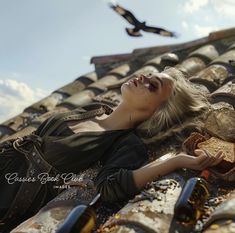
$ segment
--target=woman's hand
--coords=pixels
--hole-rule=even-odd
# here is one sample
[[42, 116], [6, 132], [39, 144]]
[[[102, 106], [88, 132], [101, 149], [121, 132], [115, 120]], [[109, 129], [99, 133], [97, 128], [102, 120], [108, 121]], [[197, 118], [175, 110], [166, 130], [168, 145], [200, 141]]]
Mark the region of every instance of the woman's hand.
[[197, 149], [194, 151], [196, 155], [197, 153], [197, 157], [192, 156], [182, 153], [178, 154], [177, 167], [180, 168], [189, 168], [195, 170], [202, 170], [208, 167], [210, 167], [214, 166], [218, 164], [223, 160], [224, 156], [222, 151], [219, 152], [215, 155], [217, 156], [212, 156], [208, 151], [199, 149]]

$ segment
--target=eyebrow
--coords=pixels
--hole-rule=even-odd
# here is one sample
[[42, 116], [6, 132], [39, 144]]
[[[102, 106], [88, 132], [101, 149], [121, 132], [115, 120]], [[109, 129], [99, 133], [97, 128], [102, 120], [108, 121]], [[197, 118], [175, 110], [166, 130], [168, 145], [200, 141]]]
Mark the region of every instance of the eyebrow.
[[157, 79], [160, 83], [162, 88], [163, 86], [163, 81], [158, 77], [154, 75], [153, 78]]

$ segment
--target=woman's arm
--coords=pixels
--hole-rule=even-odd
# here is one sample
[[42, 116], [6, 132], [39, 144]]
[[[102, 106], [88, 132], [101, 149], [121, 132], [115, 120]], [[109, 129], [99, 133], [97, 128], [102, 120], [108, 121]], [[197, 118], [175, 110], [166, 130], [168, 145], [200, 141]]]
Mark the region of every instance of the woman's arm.
[[125, 201], [134, 197], [139, 191], [134, 183], [132, 171], [142, 166], [147, 163], [148, 159], [148, 155], [147, 150], [145, 146], [141, 140], [134, 134], [130, 133], [124, 137], [120, 138], [112, 147], [110, 151], [107, 152], [107, 157], [102, 162], [102, 167], [94, 180], [97, 191], [101, 194], [103, 200], [112, 203], [116, 202]]
[[114, 202], [125, 201], [134, 197], [147, 183], [155, 180], [160, 176], [167, 174], [179, 168], [189, 168], [197, 170], [202, 170], [206, 167], [215, 165], [221, 161], [220, 154], [218, 158], [212, 158], [209, 153], [207, 153], [201, 150], [197, 151], [198, 157], [187, 155], [182, 153], [167, 160], [163, 161], [155, 161], [144, 166], [143, 166], [148, 158], [147, 151], [142, 142], [136, 136], [132, 135], [117, 144], [117, 150], [111, 152], [109, 158], [99, 172], [95, 180], [95, 184], [98, 192], [101, 193], [102, 199], [108, 202]]
[[182, 168], [188, 168], [196, 170], [202, 170], [208, 167], [217, 165], [217, 164], [221, 162], [224, 157], [220, 151], [215, 157], [210, 155], [208, 151], [202, 150], [195, 150], [195, 153], [199, 156], [197, 157], [192, 156], [182, 153], [181, 153], [176, 156], [163, 161], [154, 161], [140, 168], [133, 171], [133, 178], [136, 185], [136, 186], [139, 190], [143, 188], [147, 183], [155, 180], [161, 176], [165, 175], [177, 169]]

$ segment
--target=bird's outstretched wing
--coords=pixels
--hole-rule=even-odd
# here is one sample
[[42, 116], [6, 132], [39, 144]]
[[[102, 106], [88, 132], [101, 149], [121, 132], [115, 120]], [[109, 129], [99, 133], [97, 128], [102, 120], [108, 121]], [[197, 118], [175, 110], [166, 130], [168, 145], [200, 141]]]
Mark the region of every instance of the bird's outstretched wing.
[[140, 30], [135, 30], [135, 27], [134, 29], [130, 28], [126, 28], [126, 33], [127, 31], [128, 35], [136, 37], [139, 37], [143, 35], [138, 31]]
[[144, 31], [149, 32], [155, 33], [161, 35], [161, 36], [172, 37], [178, 37], [178, 35], [174, 32], [166, 30], [162, 28], [153, 27], [149, 26], [145, 26], [143, 29]]
[[135, 26], [135, 25], [140, 24], [140, 23], [131, 12], [125, 9], [118, 5], [116, 5], [116, 6], [110, 3], [111, 4], [109, 4], [111, 8], [117, 12], [117, 13], [123, 17], [131, 24]]

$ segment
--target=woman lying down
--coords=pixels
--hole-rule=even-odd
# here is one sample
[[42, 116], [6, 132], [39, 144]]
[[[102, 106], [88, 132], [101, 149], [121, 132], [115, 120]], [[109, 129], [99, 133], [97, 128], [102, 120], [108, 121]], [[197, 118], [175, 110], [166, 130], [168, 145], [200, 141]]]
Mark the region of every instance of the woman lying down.
[[[43, 184], [36, 182], [36, 178], [42, 173], [47, 173], [53, 176], [63, 173], [77, 173], [88, 168], [99, 161], [101, 168], [95, 180], [96, 190], [100, 193], [103, 200], [112, 203], [126, 200], [131, 198], [136, 194], [149, 182], [154, 180], [179, 168], [188, 168], [198, 170], [202, 170], [207, 167], [216, 165], [222, 161], [223, 157], [221, 152], [213, 157], [204, 150], [197, 150], [197, 158], [183, 153], [157, 164], [156, 160], [146, 165], [148, 158], [145, 144], [149, 140], [142, 140], [139, 132], [148, 127], [146, 134], [150, 137], [153, 130], [155, 135], [161, 132], [165, 133], [176, 124], [183, 123], [186, 118], [202, 113], [208, 106], [205, 98], [190, 82], [186, 81], [183, 74], [173, 67], [161, 73], [154, 73], [146, 75], [139, 75], [122, 84], [121, 88], [122, 102], [113, 110], [104, 105], [92, 110], [83, 112], [74, 110], [69, 112], [55, 115], [43, 122], [35, 132], [20, 139], [6, 141], [0, 145], [0, 169], [1, 173], [0, 212], [0, 226], [1, 232], [7, 232], [22, 221], [36, 213], [39, 209], [58, 194], [49, 183]], [[19, 182], [21, 177], [27, 177], [25, 182]]]

